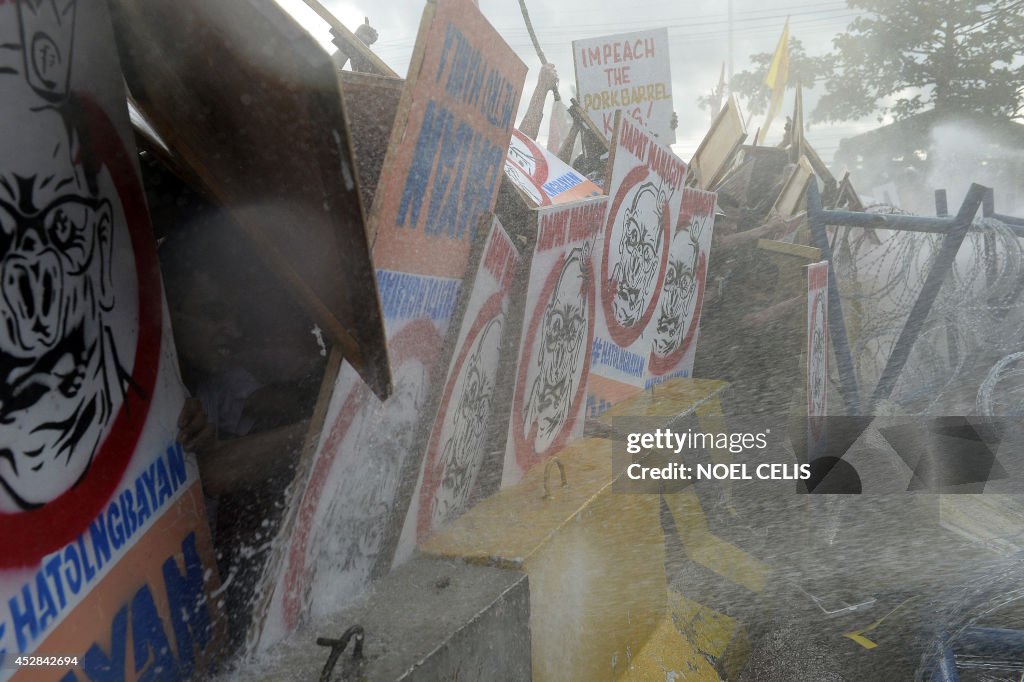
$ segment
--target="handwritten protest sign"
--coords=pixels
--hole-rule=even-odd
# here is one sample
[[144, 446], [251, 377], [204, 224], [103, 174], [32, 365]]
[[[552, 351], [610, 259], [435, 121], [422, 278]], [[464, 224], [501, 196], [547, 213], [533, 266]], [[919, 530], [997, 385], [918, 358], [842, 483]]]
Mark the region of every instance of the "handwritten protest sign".
[[660, 144], [667, 146], [675, 142], [675, 134], [671, 124], [673, 111], [667, 29], [658, 29], [573, 41], [573, 48], [578, 96], [581, 103], [607, 139], [613, 135], [615, 111], [621, 111], [629, 118], [650, 130]]

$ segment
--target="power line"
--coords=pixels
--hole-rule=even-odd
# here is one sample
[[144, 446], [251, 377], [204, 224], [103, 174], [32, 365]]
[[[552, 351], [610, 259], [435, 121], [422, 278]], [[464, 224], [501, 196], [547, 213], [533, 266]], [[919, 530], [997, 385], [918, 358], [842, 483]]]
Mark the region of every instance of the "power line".
[[[668, 21], [677, 22], [666, 24], [656, 20], [641, 20], [629, 22], [615, 21], [586, 24], [573, 24], [571, 29], [582, 33], [592, 30], [616, 29], [638, 27], [637, 31], [650, 28], [688, 29], [728, 25], [728, 19], [717, 15], [702, 15], [685, 19], [672, 17]], [[849, 8], [843, 3], [838, 3], [835, 8], [827, 8], [806, 9], [806, 5], [791, 6], [803, 10], [786, 13], [776, 13], [787, 8], [774, 8], [737, 13], [736, 23], [747, 22], [759, 22], [760, 26], [750, 27], [753, 29], [770, 26], [778, 28], [773, 21], [789, 17], [794, 18], [843, 12], [842, 17], [860, 16], [861, 13], [849, 13]], [[411, 47], [416, 35], [408, 35], [388, 41], [379, 41], [374, 49], [398, 47], [397, 46]], [[538, 35], [546, 34], [554, 38], [564, 39], [567, 34], [564, 27], [554, 28], [539, 27], [537, 31]], [[525, 28], [518, 26], [494, 27], [502, 36], [517, 35], [526, 35]], [[777, 14], [754, 15], [756, 13], [769, 11]], [[692, 19], [715, 19], [707, 22], [692, 21]], [[550, 23], [560, 23], [559, 19], [552, 19]]]
[[[727, 30], [703, 31], [698, 35], [681, 35], [670, 31], [669, 38], [669, 43], [677, 43], [685, 41], [689, 43], [700, 43], [717, 42], [722, 38], [727, 37]], [[820, 19], [797, 22], [791, 22], [791, 27], [808, 29], [833, 25], [838, 19], [849, 19], [861, 15], [851, 14], [825, 19]], [[748, 28], [737, 33], [738, 39], [776, 35], [780, 29], [778, 25], [765, 25], [764, 27]], [[532, 53], [533, 45], [516, 39], [525, 39], [526, 35], [520, 36], [502, 34], [510, 46]], [[412, 44], [405, 45], [394, 45], [374, 48], [374, 52], [394, 52], [398, 50], [411, 50]], [[560, 43], [572, 43], [567, 37], [556, 37], [547, 36], [543, 42], [550, 44]], [[603, 34], [597, 33], [593, 35], [577, 35], [572, 39], [577, 40], [598, 37]]]
[[[727, 36], [727, 31], [705, 31], [696, 36], [674, 34], [670, 32], [668, 40], [670, 45], [684, 43], [689, 45], [716, 42]], [[738, 34], [738, 39], [753, 38], [759, 38], [763, 36], [776, 36], [779, 30], [778, 26], [774, 25], [756, 29], [748, 29]], [[832, 25], [835, 19], [844, 18], [851, 18], [860, 15], [848, 15], [848, 17], [837, 17], [829, 20], [819, 19], [814, 19], [801, 22], [791, 22], [791, 26], [800, 29], [812, 29]], [[507, 42], [513, 49], [526, 55], [533, 55], [533, 44], [525, 41], [525, 35], [518, 39], [514, 36], [504, 36]], [[374, 51], [381, 52], [393, 52], [400, 49], [407, 50], [408, 46], [396, 46]], [[560, 42], [553, 39], [544, 41], [551, 45]], [[595, 36], [579, 35], [575, 39], [584, 39]], [[799, 31], [790, 31], [795, 34]]]

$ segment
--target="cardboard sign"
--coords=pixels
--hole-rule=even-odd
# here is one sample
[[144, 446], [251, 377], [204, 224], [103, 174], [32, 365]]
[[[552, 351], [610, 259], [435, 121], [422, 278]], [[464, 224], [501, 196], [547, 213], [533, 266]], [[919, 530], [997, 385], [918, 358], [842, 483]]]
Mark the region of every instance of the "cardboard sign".
[[612, 405], [644, 387], [653, 336], [647, 331], [654, 317], [665, 282], [671, 242], [679, 218], [686, 167], [667, 147], [657, 144], [650, 134], [621, 114], [616, 114], [616, 132], [613, 140], [609, 200], [600, 246], [595, 257], [599, 296], [590, 385], [588, 389], [589, 415], [596, 416]]
[[462, 276], [480, 216], [490, 210], [495, 199], [527, 70], [523, 63], [472, 3], [467, 0], [441, 0], [435, 9], [430, 4], [425, 11], [408, 76], [383, 167], [396, 177], [378, 187], [370, 218], [370, 232], [376, 239], [372, 256], [377, 267], [444, 277]]
[[815, 181], [813, 170], [805, 157], [801, 156], [798, 163], [794, 166], [771, 210], [770, 214], [785, 218], [790, 218], [806, 211], [806, 192], [810, 182]]
[[[135, 158], [135, 150], [110, 22], [102, 3], [0, 3], [0, 42], [11, 48], [0, 55], [0, 115], [8, 132], [0, 143], [0, 319], [0, 564], [0, 679], [38, 679], [39, 669], [16, 663], [25, 654], [72, 657], [76, 662], [47, 670], [53, 679], [81, 679], [70, 669], [109, 670], [121, 679], [141, 678], [159, 668], [176, 677], [202, 676], [213, 661], [217, 617], [212, 593], [218, 582], [195, 461], [174, 441], [184, 395], [164, 303], [154, 241]], [[111, 652], [122, 651], [134, 641], [134, 671]]]
[[535, 207], [563, 204], [602, 194], [601, 188], [524, 134], [517, 130], [513, 130], [505, 165], [506, 174], [513, 184], [526, 196], [529, 203]]
[[671, 126], [673, 111], [667, 28], [573, 41], [573, 47], [578, 99], [608, 139], [614, 131], [614, 115], [619, 110], [628, 118], [649, 129], [660, 143], [667, 146], [676, 142], [675, 133]]
[[526, 300], [524, 324], [502, 478], [502, 488], [518, 483], [526, 469], [560, 450], [572, 439], [582, 435], [585, 404], [584, 400], [590, 366], [597, 302], [596, 281], [591, 257], [604, 215], [607, 199], [599, 197], [567, 206], [541, 209], [537, 212], [538, 228]]
[[725, 105], [718, 114], [694, 155], [690, 164], [696, 176], [697, 184], [701, 189], [711, 189], [724, 177], [742, 146], [747, 134], [735, 95], [730, 95]]
[[717, 194], [690, 188], [684, 188], [679, 220], [669, 248], [667, 270], [654, 319], [650, 322], [651, 348], [646, 385], [648, 388], [672, 378], [689, 377], [692, 373], [714, 224]]
[[828, 260], [810, 265], [807, 269], [808, 286], [807, 295], [807, 411], [808, 417], [821, 417], [827, 415], [828, 361], [829, 349], [828, 324]]
[[499, 420], [498, 413], [504, 407], [496, 400], [501, 393], [498, 385], [505, 377], [504, 341], [511, 327], [519, 327], [509, 317], [513, 286], [520, 260], [517, 249], [497, 219], [493, 221], [472, 273], [463, 286], [463, 310], [446, 363], [448, 369], [444, 381], [435, 383], [440, 392], [435, 398], [439, 406], [426, 441], [426, 449], [408, 505], [393, 562], [398, 565], [410, 556], [415, 546], [435, 530], [460, 515], [479, 494], [478, 480], [485, 463], [490, 431]]
[[415, 442], [420, 419], [433, 420], [438, 405], [430, 399], [430, 377], [452, 317], [480, 218], [493, 207], [527, 68], [469, 0], [441, 0], [426, 6], [383, 167], [387, 170], [376, 190], [371, 217], [375, 261], [394, 383], [393, 395], [383, 403], [375, 399], [348, 364], [341, 367], [313, 459], [300, 474], [277, 542], [281, 549], [264, 576], [269, 605], [250, 635], [262, 647], [292, 631], [302, 618], [333, 613], [364, 592], [372, 575], [391, 563], [381, 559], [383, 549], [394, 541], [388, 536], [401, 482], [411, 452], [424, 452], [424, 444]]

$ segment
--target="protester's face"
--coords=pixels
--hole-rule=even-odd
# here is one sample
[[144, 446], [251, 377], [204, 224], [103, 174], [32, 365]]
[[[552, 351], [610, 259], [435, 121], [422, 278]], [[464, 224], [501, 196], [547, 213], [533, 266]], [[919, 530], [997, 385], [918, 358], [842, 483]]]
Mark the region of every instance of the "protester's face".
[[661, 225], [663, 209], [654, 186], [648, 183], [642, 186], [635, 195], [632, 205], [624, 211], [618, 248], [619, 261], [615, 268], [616, 295], [612, 305], [617, 323], [629, 327], [636, 325], [642, 317], [652, 294], [654, 279], [658, 268], [661, 243]]
[[243, 337], [235, 307], [209, 275], [198, 272], [186, 283], [187, 290], [183, 296], [178, 310], [173, 311], [173, 326], [179, 351], [189, 365], [203, 372], [213, 374], [218, 373], [238, 361], [243, 350]]
[[699, 252], [696, 244], [691, 240], [689, 231], [680, 231], [675, 236], [670, 250], [663, 289], [659, 302], [659, 310], [656, 322], [656, 331], [653, 338], [654, 351], [660, 355], [669, 355], [679, 347], [682, 341], [684, 326], [691, 314], [696, 290], [696, 271]]
[[[0, 446], [0, 481], [11, 490], [19, 506], [45, 503], [71, 486], [87, 468], [116, 406], [106, 387], [116, 385], [103, 358], [104, 317], [112, 307], [111, 259], [113, 218], [110, 200], [91, 195], [72, 161], [74, 150], [64, 122], [55, 111], [46, 109], [17, 116], [22, 128], [17, 133], [0, 137], [0, 380], [0, 426], [13, 437]], [[0, 509], [10, 506], [0, 499]], [[26, 145], [25, 139], [40, 140]]]

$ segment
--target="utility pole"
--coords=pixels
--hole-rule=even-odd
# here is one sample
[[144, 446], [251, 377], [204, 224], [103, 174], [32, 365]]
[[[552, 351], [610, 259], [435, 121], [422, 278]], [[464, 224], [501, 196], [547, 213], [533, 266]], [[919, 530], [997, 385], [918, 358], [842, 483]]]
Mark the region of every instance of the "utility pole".
[[734, 56], [734, 25], [733, 0], [728, 0], [728, 67], [727, 71], [728, 79], [728, 86], [730, 94], [732, 93], [731, 86], [733, 76]]

